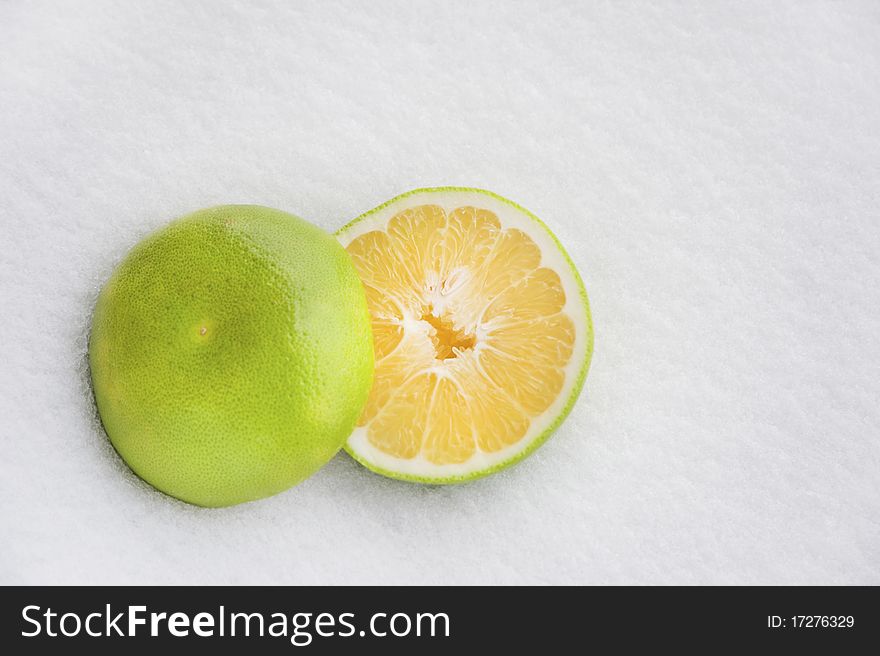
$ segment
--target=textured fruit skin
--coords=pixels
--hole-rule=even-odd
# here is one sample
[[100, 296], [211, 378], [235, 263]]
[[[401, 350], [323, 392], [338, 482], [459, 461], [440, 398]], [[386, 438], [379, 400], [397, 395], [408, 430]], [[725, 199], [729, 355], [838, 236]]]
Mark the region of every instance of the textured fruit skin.
[[91, 374], [100, 417], [113, 445], [136, 474], [166, 494], [200, 506], [225, 506], [262, 498], [289, 488], [315, 472], [337, 452], [352, 430], [368, 396], [373, 370], [372, 335], [364, 291], [350, 258], [333, 237], [296, 216], [259, 206], [222, 206], [196, 212], [167, 225], [134, 248], [116, 270], [97, 299], [89, 345]]
[[355, 218], [336, 231], [335, 235], [340, 238], [355, 226], [386, 207], [410, 196], [419, 194], [455, 192], [460, 191], [486, 195], [513, 207], [527, 216], [550, 237], [572, 273], [583, 305], [584, 313], [583, 318], [587, 341], [585, 353], [578, 369], [574, 385], [561, 411], [539, 436], [532, 440], [527, 448], [510, 458], [485, 469], [462, 476], [436, 477], [425, 477], [393, 471], [373, 464], [354, 451], [346, 441], [344, 449], [352, 458], [371, 471], [386, 477], [408, 482], [435, 485], [448, 485], [465, 483], [485, 477], [508, 468], [522, 461], [543, 445], [569, 415], [584, 386], [592, 359], [594, 347], [594, 328], [587, 291], [579, 272], [573, 261], [557, 237], [539, 217], [515, 202], [491, 191], [478, 188], [458, 186], [442, 186], [414, 189], [397, 196]]

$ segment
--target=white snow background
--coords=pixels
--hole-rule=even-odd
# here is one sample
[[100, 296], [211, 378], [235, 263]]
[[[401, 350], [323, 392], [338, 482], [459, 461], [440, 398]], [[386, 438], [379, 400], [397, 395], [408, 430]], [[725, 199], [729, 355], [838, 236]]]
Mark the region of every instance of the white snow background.
[[[0, 583], [288, 583], [575, 583], [880, 584], [880, 441], [880, 2], [690, 2], [29, 2], [3, 0], [0, 11]], [[214, 203], [259, 203], [298, 214], [329, 230], [411, 187], [449, 184], [485, 187], [519, 202], [543, 218], [569, 250], [589, 289], [596, 330], [595, 356], [584, 392], [565, 425], [534, 456], [506, 472], [459, 487], [423, 487], [379, 478], [341, 454], [311, 480], [271, 499], [218, 511], [194, 508], [156, 492], [127, 471], [100, 428], [90, 394], [85, 357], [90, 315], [98, 289], [133, 243], [174, 217]]]

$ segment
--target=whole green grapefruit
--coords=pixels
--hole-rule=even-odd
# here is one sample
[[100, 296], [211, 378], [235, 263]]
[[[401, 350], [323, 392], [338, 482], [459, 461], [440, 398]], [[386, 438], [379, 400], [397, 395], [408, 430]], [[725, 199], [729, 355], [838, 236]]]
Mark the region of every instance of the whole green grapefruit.
[[283, 491], [314, 473], [337, 452], [351, 432], [370, 392], [373, 368], [372, 334], [364, 290], [348, 254], [333, 237], [298, 217], [270, 208], [240, 205], [209, 208], [178, 219], [137, 245], [118, 267], [101, 292], [95, 308], [89, 346], [91, 373], [99, 414], [113, 446], [137, 475], [167, 494], [195, 505], [218, 507], [254, 500]]

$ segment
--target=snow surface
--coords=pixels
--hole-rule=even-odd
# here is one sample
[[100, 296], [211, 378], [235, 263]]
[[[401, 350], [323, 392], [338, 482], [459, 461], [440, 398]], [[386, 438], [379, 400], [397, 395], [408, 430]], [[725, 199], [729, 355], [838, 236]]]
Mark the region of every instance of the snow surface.
[[[229, 2], [6, 2], [0, 3], [0, 524], [0, 583], [880, 583], [880, 262], [880, 2], [859, 2]], [[129, 473], [100, 430], [88, 386], [85, 353], [91, 308], [98, 289], [130, 246], [170, 218], [204, 206], [229, 202], [260, 203], [297, 213], [330, 230], [400, 192], [431, 185], [479, 186], [512, 198], [543, 218], [565, 244], [588, 285], [596, 330], [595, 359], [583, 394], [566, 424], [534, 456], [504, 473], [462, 487], [421, 487], [380, 478], [341, 454], [311, 480], [272, 499], [222, 510], [203, 510], [166, 498]]]

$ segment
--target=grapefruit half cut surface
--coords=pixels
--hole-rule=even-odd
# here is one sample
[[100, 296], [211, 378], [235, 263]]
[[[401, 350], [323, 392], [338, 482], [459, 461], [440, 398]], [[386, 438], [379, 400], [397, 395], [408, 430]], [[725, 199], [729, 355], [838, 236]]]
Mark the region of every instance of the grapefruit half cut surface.
[[538, 218], [514, 203], [485, 190], [452, 187], [415, 190], [397, 197], [351, 222], [336, 234], [351, 256], [365, 287], [374, 337], [375, 377], [368, 401], [345, 448], [354, 458], [372, 470], [393, 478], [430, 483], [454, 483], [484, 476], [520, 460], [547, 439], [571, 409], [583, 385], [591, 357], [593, 336], [587, 296], [580, 276], [558, 240]]

